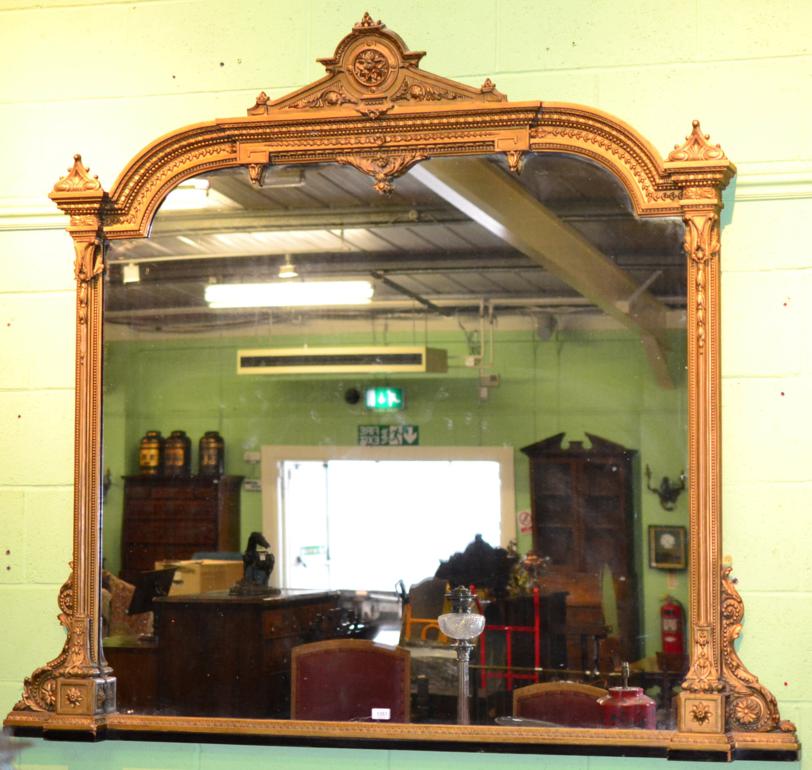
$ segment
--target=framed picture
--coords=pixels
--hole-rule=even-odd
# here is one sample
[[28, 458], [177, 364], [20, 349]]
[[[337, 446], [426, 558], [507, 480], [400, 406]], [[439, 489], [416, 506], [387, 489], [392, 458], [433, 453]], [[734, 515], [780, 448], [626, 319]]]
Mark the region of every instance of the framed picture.
[[677, 570], [686, 568], [687, 564], [686, 542], [687, 538], [687, 531], [685, 526], [658, 525], [650, 525], [648, 529], [649, 537], [649, 563], [652, 568]]

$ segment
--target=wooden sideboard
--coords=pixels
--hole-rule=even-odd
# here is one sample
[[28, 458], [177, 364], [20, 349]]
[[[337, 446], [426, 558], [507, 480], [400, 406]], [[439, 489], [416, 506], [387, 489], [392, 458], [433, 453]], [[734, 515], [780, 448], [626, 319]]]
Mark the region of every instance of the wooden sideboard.
[[239, 551], [240, 501], [241, 476], [170, 478], [142, 476], [127, 476], [124, 480], [124, 509], [123, 516], [121, 577], [130, 581], [141, 571], [154, 569], [156, 561], [190, 559], [194, 553], [204, 551]]

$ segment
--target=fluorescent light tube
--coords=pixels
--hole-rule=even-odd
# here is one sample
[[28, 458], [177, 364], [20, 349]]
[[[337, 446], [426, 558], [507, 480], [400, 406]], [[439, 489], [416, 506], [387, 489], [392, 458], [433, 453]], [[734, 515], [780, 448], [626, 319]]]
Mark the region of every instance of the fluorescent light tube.
[[355, 281], [339, 281], [283, 282], [252, 284], [213, 284], [205, 287], [205, 301], [213, 308], [268, 307], [335, 305], [355, 305], [370, 304], [373, 293], [373, 287], [370, 281], [359, 280]]

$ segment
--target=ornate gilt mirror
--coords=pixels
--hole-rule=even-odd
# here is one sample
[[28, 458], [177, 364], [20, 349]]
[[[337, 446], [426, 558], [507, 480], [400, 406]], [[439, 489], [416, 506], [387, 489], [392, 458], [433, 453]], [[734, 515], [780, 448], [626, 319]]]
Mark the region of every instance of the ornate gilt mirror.
[[[339, 44], [321, 80], [273, 102], [262, 92], [246, 116], [197, 124], [161, 137], [136, 156], [107, 193], [78, 157], [50, 195], [69, 220], [77, 255], [76, 468], [73, 570], [58, 599], [68, 638], [61, 654], [27, 678], [23, 696], [4, 724], [23, 730], [254, 736], [259, 739], [431, 746], [612, 747], [671, 755], [797, 752], [794, 726], [781, 721], [775, 699], [735, 654], [744, 608], [720, 556], [719, 262], [721, 194], [736, 169], [694, 122], [692, 132], [663, 159], [633, 128], [595, 109], [563, 103], [511, 102], [488, 80], [478, 89], [428, 73], [399, 37], [367, 14]], [[407, 718], [345, 721], [302, 716], [291, 669], [300, 645], [358, 635], [400, 645], [410, 654]], [[473, 661], [472, 725], [456, 725], [453, 649], [436, 631], [411, 635], [418, 604], [394, 589], [418, 584], [471, 543], [468, 553], [492, 546], [513, 566], [499, 587], [458, 571], [456, 583], [474, 584], [487, 626]], [[267, 595], [247, 598], [201, 588], [156, 598], [144, 637], [118, 645], [111, 640], [116, 587], [164, 564], [243, 550], [251, 532], [264, 532], [277, 559]], [[631, 683], [649, 692], [656, 715], [648, 725], [550, 724], [517, 715], [515, 690], [551, 682], [618, 688], [624, 661], [631, 662]], [[140, 435], [156, 429], [225, 439], [225, 466], [184, 468], [155, 479], [139, 457]], [[251, 285], [281, 287], [364, 285], [362, 300], [251, 301]], [[682, 600], [686, 613], [683, 647], [669, 658], [664, 639], [664, 595]], [[237, 288], [237, 301], [216, 296]]]

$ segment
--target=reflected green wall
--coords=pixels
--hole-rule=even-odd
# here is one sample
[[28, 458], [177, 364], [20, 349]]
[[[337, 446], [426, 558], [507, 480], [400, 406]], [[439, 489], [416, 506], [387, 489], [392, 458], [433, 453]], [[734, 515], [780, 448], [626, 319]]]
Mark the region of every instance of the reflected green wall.
[[[812, 59], [809, 48], [812, 7], [806, 0], [716, 0], [706, 3], [582, 0], [379, 0], [358, 7], [341, 0], [129, 0], [16, 0], [0, 3], [0, 46], [6, 61], [0, 92], [0, 432], [0, 615], [0, 711], [9, 709], [19, 696], [21, 679], [60, 651], [65, 635], [55, 618], [57, 591], [67, 575], [72, 517], [74, 297], [72, 244], [46, 195], [78, 151], [108, 190], [129, 159], [155, 138], [182, 125], [223, 116], [243, 115], [261, 90], [278, 97], [324, 74], [315, 58], [327, 56], [365, 9], [398, 32], [412, 49], [428, 51], [421, 65], [478, 87], [488, 77], [513, 98], [584, 103], [617, 115], [641, 132], [663, 157], [689, 133], [694, 117], [737, 165], [739, 175], [725, 197], [722, 258], [723, 550], [732, 557], [747, 611], [739, 655], [778, 699], [782, 716], [797, 723], [802, 741], [812, 741], [812, 649], [806, 629], [812, 628], [812, 542], [807, 516], [812, 503], [812, 270], [812, 248], [798, 227], [812, 218]], [[20, 763], [21, 768], [237, 770], [253, 764], [304, 770], [315, 767], [451, 769], [686, 770], [690, 764], [653, 759], [493, 755], [104, 742], [96, 745], [35, 741]], [[767, 762], [748, 762], [747, 770], [768, 770]], [[783, 767], [812, 769], [809, 758]]]
[[[500, 374], [500, 386], [490, 389], [488, 400], [479, 401], [479, 370], [464, 367], [467, 349], [463, 332], [431, 332], [417, 340], [410, 334], [388, 334], [386, 344], [425, 344], [448, 351], [449, 374], [303, 377], [236, 374], [237, 349], [337, 345], [336, 336], [211, 337], [172, 340], [107, 342], [106, 350], [104, 463], [114, 481], [105, 500], [105, 565], [114, 572], [119, 568], [123, 475], [138, 472], [138, 440], [148, 430], [185, 430], [193, 441], [193, 457], [196, 464], [196, 440], [207, 430], [218, 430], [226, 441], [226, 472], [256, 478], [259, 469], [244, 462], [243, 454], [267, 444], [356, 445], [358, 424], [402, 422], [419, 426], [421, 446], [513, 446], [517, 510], [530, 509], [528, 459], [518, 449], [563, 431], [566, 440], [584, 440], [587, 431], [637, 451], [635, 515], [636, 567], [644, 597], [641, 628], [647, 656], [660, 649], [658, 606], [664, 594], [671, 593], [687, 605], [687, 572], [666, 573], [649, 567], [645, 532], [648, 524], [687, 524], [687, 496], [681, 497], [674, 512], [663, 511], [655, 495], [643, 490], [642, 468], [649, 463], [657, 479], [662, 475], [676, 476], [686, 467], [687, 439], [684, 333], [673, 332], [669, 361], [675, 388], [665, 389], [657, 384], [638, 337], [622, 331], [564, 331], [542, 342], [528, 325], [528, 329], [495, 333], [492, 372]], [[344, 399], [346, 389], [375, 383], [404, 385], [408, 407], [401, 413], [370, 415], [361, 405], [349, 406]], [[241, 543], [261, 524], [260, 494], [242, 491]], [[373, 344], [370, 335], [341, 334], [341, 345]], [[531, 547], [528, 535], [519, 540], [522, 552]], [[460, 543], [461, 550], [474, 534], [465, 533]]]

